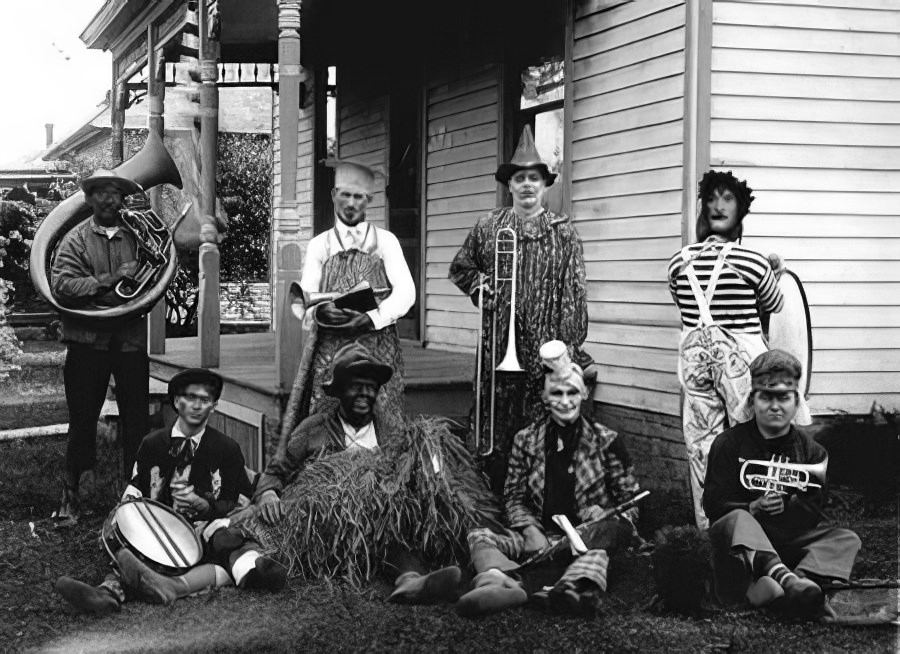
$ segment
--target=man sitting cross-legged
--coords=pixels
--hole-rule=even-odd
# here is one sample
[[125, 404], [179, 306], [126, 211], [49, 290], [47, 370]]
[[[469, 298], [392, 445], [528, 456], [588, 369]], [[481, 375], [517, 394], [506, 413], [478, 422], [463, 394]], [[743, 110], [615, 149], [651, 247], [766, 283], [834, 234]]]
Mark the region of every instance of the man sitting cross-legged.
[[[505, 483], [504, 502], [509, 529], [477, 528], [468, 533], [469, 551], [476, 574], [472, 589], [459, 599], [456, 610], [466, 616], [483, 615], [526, 603], [530, 595], [543, 600], [555, 610], [589, 614], [598, 607], [600, 593], [606, 590], [609, 552], [627, 546], [635, 535], [632, 520], [637, 517], [637, 509], [629, 509], [622, 519], [614, 517], [589, 525], [582, 537], [589, 551], [574, 559], [568, 547], [552, 557], [522, 566], [518, 562], [560, 540], [563, 534], [551, 517], [562, 513], [573, 526], [600, 517], [605, 510], [627, 502], [639, 492], [630, 458], [616, 433], [581, 416], [581, 405], [587, 394], [582, 369], [571, 361], [562, 342], [552, 340], [540, 349], [546, 372], [543, 399], [551, 414], [515, 434]], [[411, 573], [400, 577], [391, 601], [420, 604], [428, 578]], [[541, 589], [546, 585], [553, 587], [547, 594]]]
[[[735, 604], [747, 599], [754, 607], [781, 600], [789, 612], [802, 617], [816, 617], [826, 610], [821, 583], [830, 580], [847, 581], [861, 543], [856, 533], [842, 528], [821, 526], [822, 489], [814, 487], [803, 489], [787, 486], [771, 489], [749, 490], [741, 481], [741, 471], [746, 461], [769, 462], [774, 455], [808, 473], [810, 482], [823, 484], [827, 452], [809, 436], [791, 423], [798, 408], [798, 382], [801, 377], [801, 365], [794, 356], [779, 350], [770, 350], [756, 357], [750, 365], [752, 391], [748, 401], [754, 413], [754, 419], [722, 432], [711, 446], [704, 487], [703, 507], [712, 524], [709, 531], [713, 552], [713, 568], [717, 595], [724, 604]], [[782, 477], [777, 468], [771, 469], [764, 465], [745, 470], [776, 481]]]
[[286, 568], [260, 552], [260, 546], [231, 525], [227, 516], [238, 504], [241, 491], [250, 492], [243, 456], [237, 442], [206, 424], [221, 394], [223, 382], [219, 375], [204, 369], [190, 369], [178, 373], [168, 384], [169, 401], [179, 416], [173, 427], [155, 431], [145, 437], [138, 451], [132, 480], [122, 499], [140, 497], [149, 498], [171, 507], [193, 524], [204, 545], [205, 555], [201, 562], [179, 576], [162, 575], [151, 569], [128, 549], [120, 549], [115, 556], [116, 574], [112, 574], [97, 588], [65, 575], [57, 581], [56, 589], [69, 603], [86, 612], [101, 614], [119, 610], [128, 590], [156, 603], [169, 604], [175, 600], [208, 588], [234, 584], [239, 587], [279, 591], [286, 583]]
[[[387, 428], [379, 419], [375, 411], [375, 403], [380, 389], [393, 375], [393, 369], [374, 357], [368, 349], [357, 343], [350, 343], [337, 351], [333, 361], [330, 380], [323, 384], [323, 392], [339, 400], [338, 404], [321, 413], [317, 413], [303, 420], [291, 434], [286, 449], [269, 463], [257, 482], [253, 500], [258, 509], [259, 518], [264, 524], [273, 525], [285, 517], [285, 510], [281, 500], [282, 492], [308, 463], [318, 458], [340, 452], [357, 449], [375, 450], [384, 447], [390, 438]], [[435, 596], [437, 601], [457, 598], [457, 587], [461, 573], [458, 567], [451, 566], [429, 576], [427, 586], [428, 596]], [[389, 578], [411, 569], [422, 569], [421, 560], [404, 543], [394, 543], [387, 555], [385, 571]]]

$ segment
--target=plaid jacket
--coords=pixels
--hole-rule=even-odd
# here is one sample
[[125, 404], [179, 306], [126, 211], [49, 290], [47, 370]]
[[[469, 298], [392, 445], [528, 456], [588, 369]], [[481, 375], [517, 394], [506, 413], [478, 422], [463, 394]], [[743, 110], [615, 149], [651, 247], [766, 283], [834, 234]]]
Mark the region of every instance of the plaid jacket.
[[[597, 517], [600, 511], [623, 503], [640, 491], [634, 476], [632, 462], [617, 433], [596, 422], [581, 418], [579, 442], [574, 455], [575, 469], [575, 499], [578, 517], [583, 521]], [[532, 424], [516, 434], [511, 450], [504, 493], [504, 500], [509, 526], [514, 529], [521, 529], [530, 525], [541, 527], [544, 492], [545, 468], [545, 438], [550, 417]], [[637, 508], [624, 512], [632, 520], [637, 519]]]

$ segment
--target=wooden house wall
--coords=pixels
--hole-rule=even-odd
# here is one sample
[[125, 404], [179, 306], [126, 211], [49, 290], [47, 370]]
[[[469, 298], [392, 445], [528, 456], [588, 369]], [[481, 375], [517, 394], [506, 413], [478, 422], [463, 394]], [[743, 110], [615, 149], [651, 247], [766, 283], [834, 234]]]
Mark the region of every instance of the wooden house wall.
[[779, 252], [804, 282], [810, 305], [815, 346], [810, 403], [813, 412], [839, 410], [866, 414], [875, 399], [890, 408], [900, 407], [900, 230], [900, 4], [895, 0], [738, 2], [715, 1], [713, 5], [710, 163], [747, 179], [757, 198], [745, 223], [744, 244], [765, 253]]
[[500, 66], [492, 64], [480, 68], [460, 69], [430, 74], [426, 90], [426, 119], [427, 129], [425, 193], [426, 214], [425, 237], [426, 243], [425, 258], [426, 278], [424, 295], [426, 308], [425, 339], [430, 347], [442, 349], [471, 349], [475, 347], [477, 332], [477, 313], [470, 301], [447, 278], [450, 263], [478, 218], [495, 207], [497, 202], [497, 184], [493, 177], [498, 161], [498, 133]]
[[587, 276], [590, 326], [586, 347], [601, 367], [597, 398], [606, 403], [672, 415], [679, 415], [679, 385], [676, 374], [679, 319], [665, 283], [668, 258], [682, 246], [682, 191], [685, 42], [685, 5], [679, 0], [629, 3], [578, 2], [574, 22], [572, 102], [572, 216], [583, 241]]
[[343, 160], [352, 160], [368, 166], [376, 173], [376, 191], [367, 211], [367, 221], [380, 227], [385, 228], [385, 190], [387, 169], [386, 164], [388, 148], [388, 123], [389, 99], [381, 85], [361, 85], [353, 75], [355, 71], [350, 71], [350, 75], [339, 78], [338, 107], [338, 126], [339, 130], [338, 157]]

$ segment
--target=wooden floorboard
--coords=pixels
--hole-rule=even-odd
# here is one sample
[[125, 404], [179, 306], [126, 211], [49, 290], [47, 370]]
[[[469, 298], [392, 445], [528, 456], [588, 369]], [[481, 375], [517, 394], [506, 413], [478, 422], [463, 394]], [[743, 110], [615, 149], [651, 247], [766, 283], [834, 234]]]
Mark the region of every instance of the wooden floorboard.
[[[275, 335], [272, 331], [267, 333], [231, 334], [222, 335], [220, 343], [220, 367], [214, 369], [230, 382], [239, 385], [248, 385], [277, 396], [275, 377]], [[422, 348], [417, 342], [401, 341], [405, 370], [405, 382], [408, 387], [421, 389], [470, 385], [474, 374], [474, 354], [447, 352]], [[151, 361], [179, 368], [197, 367], [199, 363], [199, 337], [166, 339], [166, 354], [150, 356]]]

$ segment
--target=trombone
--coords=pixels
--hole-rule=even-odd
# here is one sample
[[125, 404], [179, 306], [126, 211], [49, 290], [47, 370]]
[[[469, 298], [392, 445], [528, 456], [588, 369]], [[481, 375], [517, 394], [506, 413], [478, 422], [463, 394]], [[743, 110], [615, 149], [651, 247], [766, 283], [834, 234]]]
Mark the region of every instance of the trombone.
[[518, 360], [515, 346], [516, 340], [517, 262], [517, 234], [511, 227], [504, 227], [499, 229], [495, 237], [494, 248], [494, 269], [492, 297], [499, 297], [500, 285], [508, 282], [510, 286], [510, 307], [507, 346], [503, 360], [498, 365], [496, 352], [499, 341], [497, 333], [498, 322], [497, 309], [492, 312], [490, 397], [490, 406], [488, 414], [488, 439], [482, 437], [482, 391], [484, 307], [485, 274], [479, 274], [479, 327], [476, 368], [475, 439], [476, 455], [486, 457], [493, 453], [495, 445], [496, 393], [496, 372], [524, 372]]

